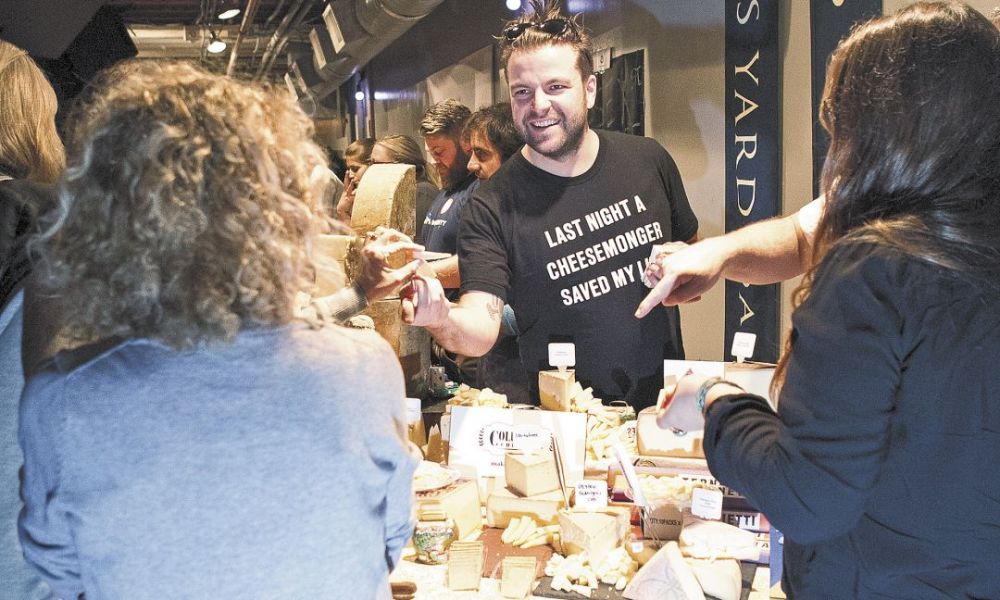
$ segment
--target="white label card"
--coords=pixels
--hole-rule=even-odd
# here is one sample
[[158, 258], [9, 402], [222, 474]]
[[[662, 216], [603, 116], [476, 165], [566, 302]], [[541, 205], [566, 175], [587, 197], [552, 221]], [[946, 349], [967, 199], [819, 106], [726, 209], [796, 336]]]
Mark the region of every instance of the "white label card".
[[570, 367], [575, 366], [575, 345], [572, 343], [549, 343], [548, 348], [549, 362], [551, 366], [556, 368], [565, 367]]
[[418, 398], [405, 398], [407, 417], [407, 423], [411, 424], [415, 423], [421, 419], [422, 413], [421, 400]]
[[692, 514], [703, 519], [714, 520], [720, 520], [722, 515], [723, 495], [721, 491], [717, 490], [702, 488], [694, 488], [692, 495], [692, 503], [691, 510]]
[[737, 358], [737, 362], [742, 363], [744, 359], [752, 357], [754, 351], [756, 340], [756, 335], [748, 332], [735, 332], [731, 349], [731, 354]]
[[575, 508], [591, 510], [603, 510], [607, 508], [608, 504], [608, 498], [607, 483], [604, 481], [584, 480], [576, 483], [575, 502]]

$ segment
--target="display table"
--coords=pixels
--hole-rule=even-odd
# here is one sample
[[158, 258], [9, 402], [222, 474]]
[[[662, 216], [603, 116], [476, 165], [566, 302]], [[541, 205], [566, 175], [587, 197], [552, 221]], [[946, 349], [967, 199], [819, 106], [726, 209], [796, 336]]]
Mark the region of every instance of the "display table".
[[[467, 600], [471, 599], [504, 600], [499, 591], [499, 580], [482, 577], [479, 591], [451, 591], [446, 584], [447, 565], [427, 565], [415, 562], [412, 555], [404, 554], [404, 559], [400, 561], [390, 578], [391, 581], [411, 581], [417, 584], [416, 600]], [[769, 582], [769, 570], [764, 566], [757, 568], [752, 588], [748, 597], [749, 600], [769, 600], [768, 586]], [[534, 595], [529, 598], [540, 598]], [[583, 600], [584, 596], [578, 596]]]

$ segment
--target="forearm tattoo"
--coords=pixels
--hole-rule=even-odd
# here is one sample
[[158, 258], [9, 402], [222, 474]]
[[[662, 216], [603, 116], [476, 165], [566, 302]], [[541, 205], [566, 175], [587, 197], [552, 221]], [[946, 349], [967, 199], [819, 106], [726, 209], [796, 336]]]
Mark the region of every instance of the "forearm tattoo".
[[502, 314], [504, 304], [501, 299], [495, 297], [487, 304], [487, 310], [492, 320], [499, 322]]

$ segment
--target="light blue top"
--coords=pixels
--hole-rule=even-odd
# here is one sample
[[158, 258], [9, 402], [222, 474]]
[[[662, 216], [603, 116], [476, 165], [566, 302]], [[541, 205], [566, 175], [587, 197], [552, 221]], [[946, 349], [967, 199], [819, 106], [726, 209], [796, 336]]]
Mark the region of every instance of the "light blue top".
[[20, 437], [25, 456], [24, 511], [18, 525], [27, 558], [43, 573], [61, 597], [74, 600], [83, 591], [88, 600], [163, 598], [390, 598], [388, 576], [411, 532], [412, 474], [417, 462], [406, 439], [403, 379], [399, 363], [389, 346], [375, 334], [330, 326], [316, 331], [296, 325], [244, 331], [231, 344], [178, 353], [152, 340], [134, 340], [57, 357], [55, 363], [28, 384], [22, 400]]
[[23, 291], [18, 291], [0, 313], [0, 583], [0, 600], [47, 600], [54, 597], [49, 588], [40, 577], [24, 560], [17, 534], [17, 516], [21, 506], [19, 495], [19, 470], [22, 464], [22, 454], [17, 442], [18, 402], [23, 386], [23, 377], [20, 348], [21, 344]]

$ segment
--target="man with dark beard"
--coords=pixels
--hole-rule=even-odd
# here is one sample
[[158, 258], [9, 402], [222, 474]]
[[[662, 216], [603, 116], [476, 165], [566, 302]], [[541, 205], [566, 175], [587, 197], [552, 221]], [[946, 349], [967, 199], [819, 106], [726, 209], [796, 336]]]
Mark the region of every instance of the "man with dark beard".
[[641, 276], [653, 246], [674, 240], [694, 241], [699, 224], [689, 205], [678, 170], [668, 153], [652, 139], [588, 129], [587, 116], [598, 91], [588, 37], [576, 20], [562, 16], [555, 1], [532, 0], [532, 11], [507, 24], [499, 38], [510, 91], [514, 123], [526, 143], [473, 197], [463, 214], [459, 238], [462, 296], [457, 304], [448, 303], [438, 283], [416, 278], [413, 297], [403, 304], [404, 319], [427, 328], [441, 346], [463, 354], [480, 355], [489, 350], [496, 338], [505, 301], [517, 313], [522, 362], [536, 386], [537, 372], [548, 368], [548, 343], [574, 342], [577, 379], [604, 399], [624, 399], [638, 409], [653, 404], [662, 382], [662, 360], [684, 357], [677, 309], [659, 306], [642, 321], [632, 315], [645, 290]]
[[431, 265], [444, 288], [456, 290], [459, 286], [458, 258], [456, 252], [458, 230], [462, 211], [469, 197], [478, 188], [479, 180], [466, 169], [469, 158], [469, 149], [462, 139], [463, 128], [471, 113], [470, 109], [454, 99], [447, 99], [433, 105], [424, 113], [420, 127], [430, 161], [437, 171], [442, 183], [442, 189], [435, 199], [424, 219], [420, 237], [417, 241], [423, 244], [428, 251], [452, 254], [451, 258], [433, 262]]

